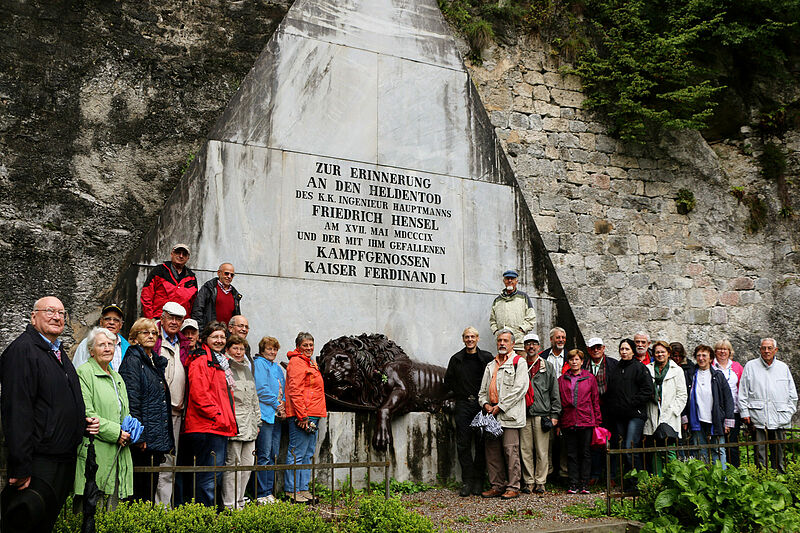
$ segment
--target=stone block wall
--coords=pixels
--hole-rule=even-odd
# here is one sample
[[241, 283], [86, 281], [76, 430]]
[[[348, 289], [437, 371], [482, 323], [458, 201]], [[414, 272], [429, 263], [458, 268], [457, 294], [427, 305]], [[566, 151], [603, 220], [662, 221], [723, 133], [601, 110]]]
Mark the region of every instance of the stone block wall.
[[[657, 147], [625, 144], [610, 136], [601, 119], [581, 108], [584, 98], [579, 77], [564, 73], [568, 68], [540, 42], [532, 38], [513, 47], [496, 46], [487, 51], [483, 65], [468, 64], [471, 75], [505, 149], [564, 287], [585, 339], [600, 334], [614, 356], [620, 339], [645, 329], [655, 339], [683, 342], [689, 351], [696, 345], [730, 337], [739, 360], [755, 357], [760, 336], [777, 337], [781, 358], [798, 358], [798, 319], [794, 310], [800, 302], [797, 221], [778, 217], [777, 187], [760, 177], [756, 159], [762, 141], [745, 127], [740, 138], [709, 145], [697, 132], [666, 135]], [[729, 192], [734, 185], [757, 191], [767, 202], [770, 215], [765, 227], [754, 234], [745, 230], [750, 211]], [[777, 140], [789, 152], [790, 176], [800, 168], [800, 132], [790, 132]], [[680, 188], [692, 190], [698, 203], [688, 215], [678, 214], [675, 199]]]

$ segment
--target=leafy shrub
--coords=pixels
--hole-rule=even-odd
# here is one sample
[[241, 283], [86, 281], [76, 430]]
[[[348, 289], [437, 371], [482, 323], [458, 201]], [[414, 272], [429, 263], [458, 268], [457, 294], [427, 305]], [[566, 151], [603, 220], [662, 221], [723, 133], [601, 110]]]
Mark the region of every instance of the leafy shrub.
[[235, 531], [258, 533], [296, 533], [317, 532], [324, 533], [333, 531], [332, 525], [324, 520], [310, 508], [283, 502], [279, 502], [272, 505], [262, 506], [248, 505], [244, 509], [236, 511], [227, 511], [219, 515], [216, 531], [222, 532]]
[[[112, 512], [98, 511], [96, 515], [96, 533], [220, 533], [237, 532], [260, 533], [305, 533], [309, 532], [332, 533], [371, 533], [378, 530], [384, 533], [432, 533], [436, 530], [431, 521], [415, 512], [407, 510], [397, 498], [385, 500], [382, 495], [375, 494], [358, 499], [358, 508], [346, 507], [341, 510], [339, 523], [328, 522], [311, 507], [279, 502], [272, 505], [258, 506], [251, 504], [240, 510], [227, 510], [218, 514], [214, 509], [198, 504], [186, 504], [171, 510], [146, 502], [123, 502]], [[79, 533], [83, 515], [67, 512], [61, 516], [55, 527], [56, 533]]]
[[362, 499], [359, 506], [357, 521], [346, 529], [354, 533], [372, 533], [378, 531], [382, 533], [433, 533], [437, 530], [430, 520], [414, 512], [405, 509], [399, 499], [393, 498], [386, 500], [381, 496], [375, 495]]
[[[792, 495], [787, 487], [777, 479], [754, 479], [747, 468], [729, 468], [725, 470], [717, 463], [708, 465], [696, 459], [688, 462], [672, 461], [666, 466], [660, 490], [644, 491], [637, 507], [642, 519], [647, 521], [644, 532], [713, 531], [800, 531], [800, 514], [794, 505]], [[640, 489], [650, 481], [651, 476], [645, 473], [639, 473]]]

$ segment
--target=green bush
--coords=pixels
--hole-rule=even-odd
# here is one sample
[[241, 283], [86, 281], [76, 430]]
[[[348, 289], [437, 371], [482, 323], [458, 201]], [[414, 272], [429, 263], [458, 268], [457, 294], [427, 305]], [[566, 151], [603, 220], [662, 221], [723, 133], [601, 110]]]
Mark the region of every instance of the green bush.
[[356, 533], [371, 533], [375, 532], [388, 533], [433, 533], [437, 530], [430, 520], [412, 511], [405, 509], [399, 499], [393, 498], [387, 500], [377, 494], [362, 499], [359, 505], [357, 520], [348, 527], [346, 531]]
[[[672, 461], [666, 466], [663, 478], [657, 483], [652, 483], [652, 476], [646, 473], [638, 473], [639, 485], [642, 495], [636, 507], [639, 514], [638, 518], [647, 522], [643, 532], [715, 531], [725, 532], [744, 531], [800, 531], [800, 514], [794, 504], [792, 494], [780, 478], [771, 479], [752, 476], [748, 468], [729, 468], [725, 470], [717, 463], [709, 465], [697, 460], [684, 461]], [[641, 490], [649, 484], [658, 490]]]
[[261, 506], [249, 505], [238, 511], [227, 511], [219, 515], [216, 531], [221, 532], [236, 531], [252, 533], [298, 533], [317, 532], [324, 533], [333, 531], [333, 527], [310, 508], [283, 502], [279, 502], [273, 505]]
[[[340, 519], [336, 522], [327, 521], [311, 507], [280, 502], [270, 505], [258, 506], [251, 504], [240, 510], [227, 510], [218, 514], [211, 508], [198, 504], [186, 504], [171, 510], [146, 502], [123, 502], [112, 512], [98, 511], [96, 515], [96, 533], [221, 533], [236, 532], [259, 533], [371, 533], [378, 530], [384, 533], [434, 533], [436, 529], [430, 520], [412, 511], [407, 510], [397, 498], [386, 500], [382, 495], [374, 494], [356, 500], [357, 508], [346, 507], [337, 511]], [[56, 533], [79, 533], [83, 515], [68, 512], [62, 515], [55, 528]]]

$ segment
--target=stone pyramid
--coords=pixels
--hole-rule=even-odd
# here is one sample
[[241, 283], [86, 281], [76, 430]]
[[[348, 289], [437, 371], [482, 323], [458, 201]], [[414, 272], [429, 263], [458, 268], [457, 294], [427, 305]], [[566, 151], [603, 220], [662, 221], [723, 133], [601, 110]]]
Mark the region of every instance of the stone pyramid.
[[520, 270], [520, 287], [535, 301], [540, 337], [556, 322], [579, 335], [572, 312], [524, 200], [435, 0], [297, 0], [241, 85], [136, 254], [130, 271], [117, 289], [129, 301], [135, 300], [150, 267], [168, 258], [173, 242], [187, 242], [193, 250], [189, 265], [201, 283], [214, 276], [220, 262], [233, 262], [237, 273], [234, 284], [243, 295], [242, 312], [249, 318], [253, 343], [265, 335], [275, 336], [289, 350], [298, 331], [312, 331], [320, 348], [329, 338], [366, 332], [386, 334], [417, 360], [446, 366], [450, 355], [461, 348], [460, 334], [469, 324], [481, 331], [481, 348], [494, 349], [488, 322], [491, 303], [502, 288], [501, 272], [510, 267]]

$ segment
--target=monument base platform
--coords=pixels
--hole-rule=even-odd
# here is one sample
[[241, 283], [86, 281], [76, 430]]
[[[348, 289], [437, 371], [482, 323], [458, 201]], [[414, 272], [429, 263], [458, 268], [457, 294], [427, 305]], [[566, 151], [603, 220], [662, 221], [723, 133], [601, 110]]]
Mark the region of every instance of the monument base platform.
[[[389, 476], [400, 482], [407, 481], [432, 484], [452, 478], [460, 479], [460, 468], [457, 460], [455, 440], [455, 426], [451, 415], [439, 413], [435, 414], [418, 412], [396, 417], [392, 423], [394, 444], [392, 449], [384, 453], [377, 452], [371, 445], [375, 424], [375, 413], [329, 412], [327, 419], [321, 421], [316, 456], [318, 462], [345, 463], [390, 460]], [[349, 469], [336, 469], [334, 476], [336, 489], [346, 483], [349, 477], [356, 489], [365, 486], [367, 473], [365, 468], [352, 470], [352, 476]], [[372, 468], [369, 476], [373, 482], [382, 480], [384, 475], [383, 468]], [[319, 470], [318, 475], [319, 482], [331, 486], [330, 471]]]

